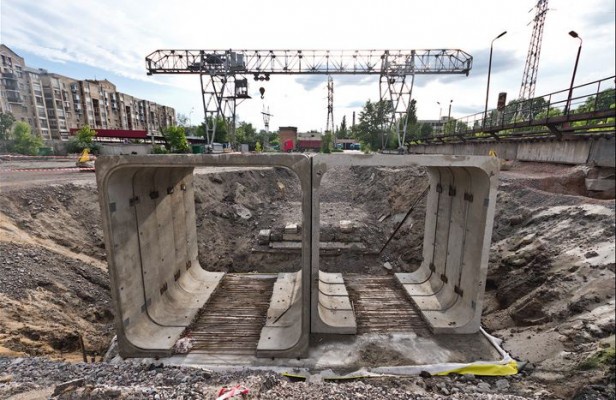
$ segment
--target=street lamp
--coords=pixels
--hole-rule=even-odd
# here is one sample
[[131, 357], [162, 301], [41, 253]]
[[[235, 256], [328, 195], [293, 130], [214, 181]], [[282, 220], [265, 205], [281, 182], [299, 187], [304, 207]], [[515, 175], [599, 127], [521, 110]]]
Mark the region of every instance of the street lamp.
[[455, 133], [455, 124], [451, 125], [450, 123], [451, 117], [451, 111], [453, 99], [451, 99], [449, 105], [448, 115], [447, 124], [450, 124], [450, 128], [451, 130], [452, 128], [452, 133]]
[[189, 113], [189, 119], [188, 117], [189, 126], [192, 126], [192, 121], [191, 117], [194, 111], [194, 107], [192, 107], [190, 112]]
[[489, 94], [490, 78], [492, 61], [493, 47], [494, 41], [500, 38], [505, 35], [508, 31], [503, 31], [503, 32], [493, 39], [491, 43], [489, 61], [489, 65], [487, 82], [486, 97], [484, 115], [483, 126], [485, 127], [486, 122], [487, 118], [488, 100]]
[[574, 31], [570, 31], [569, 34], [572, 37], [580, 40], [580, 43], [578, 49], [574, 68], [570, 86], [567, 102], [565, 107], [564, 114], [567, 115], [570, 109], [571, 101], [572, 97], [572, 93], [575, 77], [578, 65], [580, 55], [582, 46], [582, 40], [580, 36]]
[[440, 102], [438, 100], [437, 103], [439, 106], [439, 121], [440, 121], [442, 114], [442, 107]]

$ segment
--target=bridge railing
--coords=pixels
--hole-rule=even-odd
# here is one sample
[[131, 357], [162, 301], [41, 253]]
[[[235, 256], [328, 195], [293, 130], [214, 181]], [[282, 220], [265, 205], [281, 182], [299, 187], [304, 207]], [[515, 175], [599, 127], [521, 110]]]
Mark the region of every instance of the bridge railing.
[[494, 109], [470, 115], [457, 119], [451, 119], [445, 125], [443, 134], [433, 136], [437, 139], [492, 136], [515, 136], [516, 132], [547, 131], [546, 125], [574, 121], [577, 125], [585, 126], [583, 121], [587, 121], [587, 125], [596, 125], [614, 113], [615, 93], [614, 85], [616, 76], [606, 78], [573, 87], [570, 101], [569, 98], [569, 88], [531, 99], [514, 100], [501, 110]]

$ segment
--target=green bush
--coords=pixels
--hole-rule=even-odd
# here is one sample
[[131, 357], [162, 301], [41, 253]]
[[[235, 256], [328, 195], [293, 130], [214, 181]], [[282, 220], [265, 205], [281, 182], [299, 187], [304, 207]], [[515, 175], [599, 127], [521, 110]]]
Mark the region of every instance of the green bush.
[[30, 126], [26, 122], [18, 121], [14, 126], [12, 135], [13, 139], [10, 144], [10, 150], [17, 153], [27, 155], [38, 155], [39, 150], [44, 144], [43, 140], [40, 136], [32, 134]]
[[170, 152], [163, 146], [161, 146], [156, 144], [152, 146], [152, 153], [155, 154], [167, 154]]
[[91, 153], [98, 154], [100, 147], [98, 143], [94, 142], [94, 138], [96, 135], [96, 131], [87, 124], [79, 129], [76, 133], [74, 137], [69, 141], [67, 148], [68, 153], [81, 153], [84, 149], [89, 149]]
[[163, 131], [163, 135], [167, 144], [166, 143], [167, 150], [173, 153], [190, 153], [190, 147], [186, 137], [184, 127], [178, 126], [171, 126]]

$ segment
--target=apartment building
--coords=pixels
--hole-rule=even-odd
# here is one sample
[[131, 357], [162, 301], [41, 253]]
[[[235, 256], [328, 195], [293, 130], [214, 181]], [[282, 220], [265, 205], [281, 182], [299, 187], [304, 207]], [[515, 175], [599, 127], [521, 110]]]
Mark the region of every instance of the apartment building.
[[107, 80], [79, 80], [49, 72], [43, 69], [30, 68], [25, 64], [24, 59], [4, 45], [0, 45], [1, 78], [0, 91], [0, 112], [11, 112], [16, 119], [29, 123], [33, 131], [46, 139], [54, 139], [67, 140], [74, 131], [87, 124], [96, 130], [105, 131], [107, 136], [113, 136], [115, 131], [139, 131], [154, 135], [162, 129], [176, 124], [175, 109], [117, 91], [117, 86]]
[[25, 121], [33, 125], [34, 123], [33, 117], [34, 113], [31, 109], [31, 103], [29, 85], [26, 72], [24, 72], [25, 66], [24, 59], [5, 46], [0, 44], [0, 68], [2, 84], [0, 87], [0, 112], [9, 112], [13, 114], [16, 119]]

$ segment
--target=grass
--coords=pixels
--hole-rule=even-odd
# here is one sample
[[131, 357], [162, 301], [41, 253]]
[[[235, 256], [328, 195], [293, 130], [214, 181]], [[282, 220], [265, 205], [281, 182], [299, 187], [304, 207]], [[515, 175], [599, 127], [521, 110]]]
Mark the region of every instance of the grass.
[[588, 370], [595, 369], [603, 365], [609, 366], [614, 364], [616, 360], [616, 351], [615, 347], [611, 346], [600, 350], [596, 352], [578, 365], [578, 368], [582, 370]]

